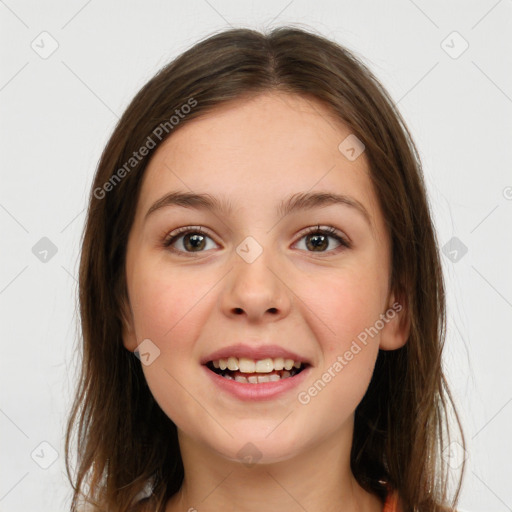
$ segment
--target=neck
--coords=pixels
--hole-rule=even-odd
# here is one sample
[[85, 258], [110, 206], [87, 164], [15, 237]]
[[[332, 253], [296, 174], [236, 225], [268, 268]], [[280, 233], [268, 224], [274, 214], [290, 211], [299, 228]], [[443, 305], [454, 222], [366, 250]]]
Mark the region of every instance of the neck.
[[213, 512], [231, 509], [246, 512], [281, 512], [285, 510], [292, 512], [319, 510], [326, 512], [381, 512], [383, 504], [378, 497], [364, 490], [354, 478], [350, 468], [350, 449], [352, 441], [352, 427], [320, 441], [292, 458], [275, 463], [246, 465], [242, 463], [229, 460], [187, 436], [179, 430], [179, 438], [185, 475], [182, 487], [168, 502], [166, 512], [189, 511]]

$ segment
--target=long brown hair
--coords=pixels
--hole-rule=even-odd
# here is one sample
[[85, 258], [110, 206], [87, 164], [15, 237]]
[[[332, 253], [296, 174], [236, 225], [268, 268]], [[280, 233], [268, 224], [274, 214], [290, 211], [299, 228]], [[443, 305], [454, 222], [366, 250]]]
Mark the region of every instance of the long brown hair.
[[[449, 466], [442, 453], [450, 442], [449, 412], [453, 410], [462, 449], [465, 445], [462, 428], [442, 370], [442, 352], [445, 336], [445, 295], [438, 245], [429, 208], [418, 151], [396, 106], [369, 69], [346, 48], [310, 31], [291, 27], [280, 27], [266, 33], [248, 29], [229, 29], [205, 38], [159, 71], [137, 94], [118, 123], [102, 155], [94, 178], [82, 244], [79, 277], [79, 299], [83, 345], [80, 378], [66, 430], [66, 469], [74, 490], [71, 508], [74, 512], [82, 498], [109, 512], [140, 510], [138, 498], [148, 491], [152, 510], [163, 511], [167, 500], [180, 488], [184, 475], [176, 428], [156, 403], [146, 383], [139, 360], [122, 344], [123, 310], [128, 302], [125, 271], [126, 248], [145, 169], [151, 156], [163, 141], [186, 123], [231, 100], [276, 90], [320, 101], [364, 143], [371, 176], [388, 229], [392, 248], [391, 289], [401, 298], [411, 325], [408, 342], [399, 350], [379, 351], [373, 377], [363, 400], [356, 409], [351, 465], [356, 480], [368, 491], [384, 498], [388, 484], [399, 491], [405, 511], [435, 512], [456, 504], [461, 489], [464, 461], [452, 500], [448, 499]], [[76, 426], [77, 468], [72, 476], [70, 466], [72, 436]]]

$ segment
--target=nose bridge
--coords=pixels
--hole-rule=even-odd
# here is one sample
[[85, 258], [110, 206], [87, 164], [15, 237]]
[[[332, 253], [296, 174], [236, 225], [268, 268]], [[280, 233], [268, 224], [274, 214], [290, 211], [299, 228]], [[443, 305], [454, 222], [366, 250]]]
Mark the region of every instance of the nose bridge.
[[[233, 255], [233, 269], [228, 279], [228, 283], [223, 292], [222, 308], [227, 315], [244, 313], [252, 319], [263, 317], [267, 312], [280, 317], [288, 313], [290, 305], [288, 290], [279, 275], [279, 258], [276, 252], [276, 247], [268, 247], [273, 237], [265, 235], [266, 247], [253, 236], [248, 236], [237, 246]], [[259, 236], [261, 241], [264, 236]]]

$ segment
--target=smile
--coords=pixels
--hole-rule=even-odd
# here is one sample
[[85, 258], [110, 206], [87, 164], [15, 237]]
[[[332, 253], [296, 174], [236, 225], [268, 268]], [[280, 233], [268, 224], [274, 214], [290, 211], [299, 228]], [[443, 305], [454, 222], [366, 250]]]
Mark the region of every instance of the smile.
[[[214, 381], [219, 383], [232, 381], [233, 385], [239, 386], [243, 389], [227, 387], [238, 395], [237, 390], [243, 393], [238, 397], [251, 398], [267, 398], [279, 391], [285, 391], [289, 386], [282, 388], [279, 382], [286, 381], [291, 384], [294, 379], [311, 365], [307, 363], [283, 358], [268, 358], [256, 360], [247, 358], [229, 357], [210, 361], [204, 365], [211, 374], [215, 374]], [[242, 392], [245, 388], [253, 390], [248, 396]], [[272, 389], [275, 384], [278, 388]], [[256, 394], [256, 389], [260, 390]]]
[[229, 380], [234, 380], [241, 383], [256, 384], [270, 382], [274, 382], [294, 376], [299, 373], [306, 367], [304, 363], [290, 359], [278, 358], [269, 358], [256, 360], [245, 358], [228, 357], [230, 358], [211, 361], [206, 366], [213, 372]]

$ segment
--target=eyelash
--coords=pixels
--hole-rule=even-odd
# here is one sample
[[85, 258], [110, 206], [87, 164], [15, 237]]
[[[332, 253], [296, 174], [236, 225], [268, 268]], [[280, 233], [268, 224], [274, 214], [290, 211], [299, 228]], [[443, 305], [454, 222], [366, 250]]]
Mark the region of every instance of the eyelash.
[[[337, 229], [332, 226], [323, 226], [317, 225], [306, 229], [306, 231], [302, 233], [298, 241], [309, 235], [315, 234], [326, 235], [329, 237], [333, 238], [340, 243], [340, 246], [335, 249], [328, 251], [319, 251], [318, 254], [336, 254], [341, 251], [351, 248], [351, 243], [339, 233]], [[203, 235], [213, 239], [201, 226], [187, 226], [185, 227], [179, 228], [165, 236], [162, 242], [163, 246], [175, 253], [180, 254], [185, 254], [192, 256], [198, 253], [177, 250], [170, 246], [178, 239], [185, 235], [190, 233]], [[315, 251], [306, 251], [308, 252], [315, 253]], [[205, 251], [199, 251], [199, 253]]]

